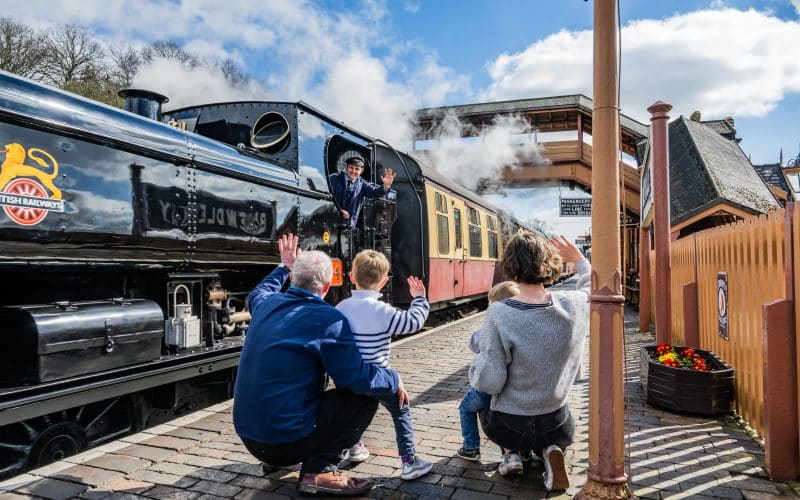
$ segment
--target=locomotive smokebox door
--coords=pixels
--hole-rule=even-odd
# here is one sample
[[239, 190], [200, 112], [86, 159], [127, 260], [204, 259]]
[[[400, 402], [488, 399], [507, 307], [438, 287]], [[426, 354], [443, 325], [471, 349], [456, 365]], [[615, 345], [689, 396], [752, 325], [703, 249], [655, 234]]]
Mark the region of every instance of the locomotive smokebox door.
[[61, 302], [53, 304], [12, 306], [0, 308], [0, 321], [6, 332], [15, 332], [15, 336], [3, 344], [8, 355], [7, 362], [0, 365], [0, 379], [6, 387], [12, 382], [16, 385], [39, 383], [93, 373], [158, 359], [161, 353], [164, 320], [161, 308], [153, 301], [137, 299], [114, 299], [105, 301], [77, 302]]

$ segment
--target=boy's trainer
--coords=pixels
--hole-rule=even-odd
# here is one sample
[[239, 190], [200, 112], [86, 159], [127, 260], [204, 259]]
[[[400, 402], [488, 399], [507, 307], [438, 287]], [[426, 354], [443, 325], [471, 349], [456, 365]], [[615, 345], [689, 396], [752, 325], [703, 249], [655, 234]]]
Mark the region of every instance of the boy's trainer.
[[348, 460], [353, 463], [359, 463], [364, 461], [370, 456], [370, 452], [364, 445], [362, 440], [359, 440], [356, 444], [349, 449]]
[[543, 455], [545, 468], [544, 479], [544, 484], [547, 491], [560, 490], [566, 490], [569, 486], [569, 481], [566, 469], [564, 456], [562, 451], [557, 445], [552, 445], [544, 450]]
[[400, 477], [404, 480], [412, 480], [427, 474], [432, 468], [432, 463], [416, 456], [414, 456], [413, 461], [409, 462], [403, 461], [402, 472]]

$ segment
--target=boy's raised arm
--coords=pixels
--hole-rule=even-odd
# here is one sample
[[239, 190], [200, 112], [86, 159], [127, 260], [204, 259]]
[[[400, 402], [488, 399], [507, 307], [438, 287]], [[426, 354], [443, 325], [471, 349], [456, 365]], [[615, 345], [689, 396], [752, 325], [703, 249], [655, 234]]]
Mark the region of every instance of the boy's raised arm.
[[393, 335], [399, 335], [416, 332], [422, 328], [429, 315], [429, 305], [425, 296], [425, 287], [423, 282], [417, 277], [411, 276], [408, 280], [410, 294], [413, 298], [408, 310], [404, 311], [397, 309], [391, 319], [389, 326], [389, 333]]

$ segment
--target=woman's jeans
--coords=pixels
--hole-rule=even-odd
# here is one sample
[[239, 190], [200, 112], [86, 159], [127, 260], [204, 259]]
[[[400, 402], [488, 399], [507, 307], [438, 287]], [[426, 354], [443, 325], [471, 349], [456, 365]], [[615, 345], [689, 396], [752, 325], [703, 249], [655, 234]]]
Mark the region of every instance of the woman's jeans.
[[477, 390], [471, 387], [465, 395], [460, 404], [459, 408], [461, 428], [464, 449], [480, 449], [480, 436], [478, 428], [477, 417], [478, 412], [484, 409], [488, 409], [490, 405], [491, 395]]
[[574, 441], [575, 426], [569, 409], [566, 405], [555, 411], [547, 414], [532, 416], [515, 415], [493, 411], [489, 408], [480, 411], [479, 415], [484, 432], [490, 440], [503, 448], [511, 450], [531, 450], [541, 457], [544, 449], [552, 445], [556, 445], [563, 450]]

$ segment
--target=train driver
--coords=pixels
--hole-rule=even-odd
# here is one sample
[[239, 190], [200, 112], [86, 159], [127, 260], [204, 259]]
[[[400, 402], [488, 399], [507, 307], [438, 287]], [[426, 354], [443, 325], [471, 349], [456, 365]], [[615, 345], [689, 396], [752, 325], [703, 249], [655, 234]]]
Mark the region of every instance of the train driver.
[[357, 156], [346, 159], [345, 164], [345, 170], [330, 175], [329, 179], [336, 204], [342, 217], [352, 227], [356, 226], [363, 203], [364, 197], [377, 198], [388, 192], [394, 180], [394, 173], [392, 169], [386, 168], [381, 178], [382, 186], [364, 180], [361, 175], [364, 169], [365, 161], [362, 157]]

